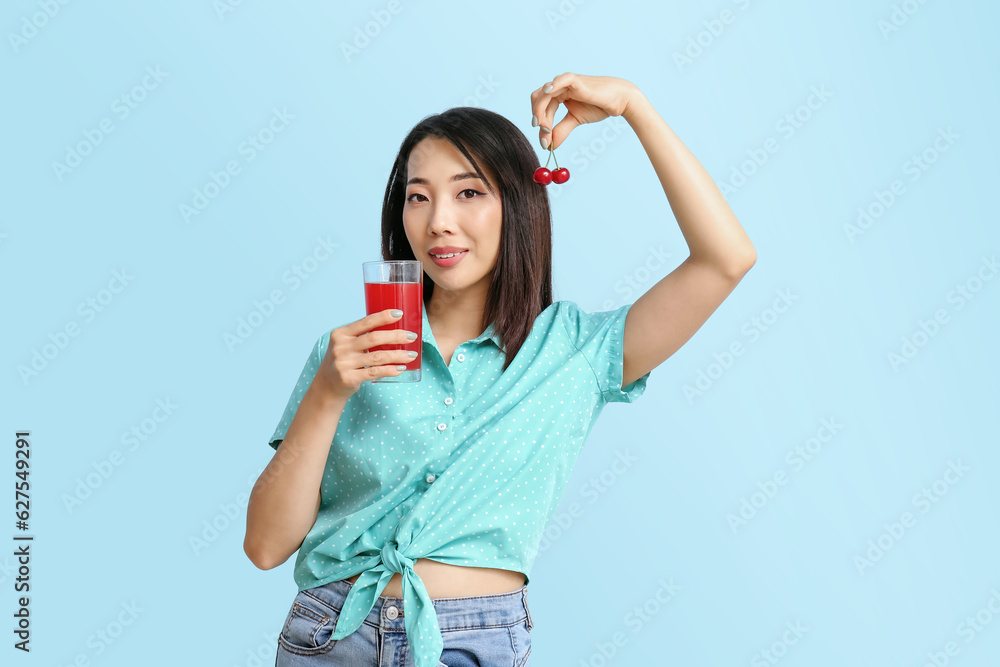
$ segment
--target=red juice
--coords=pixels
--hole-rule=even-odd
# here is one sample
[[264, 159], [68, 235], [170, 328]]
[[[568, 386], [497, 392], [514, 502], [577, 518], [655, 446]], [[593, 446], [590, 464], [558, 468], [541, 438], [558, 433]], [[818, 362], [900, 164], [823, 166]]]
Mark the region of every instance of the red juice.
[[417, 333], [417, 337], [414, 341], [400, 344], [385, 344], [372, 347], [369, 351], [382, 350], [415, 350], [419, 355], [405, 365], [407, 371], [420, 369], [422, 346], [422, 310], [423, 306], [422, 295], [423, 282], [399, 282], [379, 283], [365, 282], [365, 291], [366, 310], [369, 315], [388, 309], [399, 309], [403, 311], [403, 315], [398, 321], [372, 329], [372, 331], [401, 329]]

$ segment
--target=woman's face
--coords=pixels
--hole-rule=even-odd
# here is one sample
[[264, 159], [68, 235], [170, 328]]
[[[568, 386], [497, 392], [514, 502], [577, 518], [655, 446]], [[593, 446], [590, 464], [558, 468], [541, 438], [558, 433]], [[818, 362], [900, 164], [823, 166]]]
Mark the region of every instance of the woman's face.
[[[402, 215], [405, 233], [416, 258], [422, 262], [425, 271], [438, 287], [448, 290], [465, 291], [471, 287], [485, 294], [489, 286], [490, 274], [499, 252], [502, 215], [502, 206], [498, 194], [491, 194], [483, 181], [476, 176], [473, 166], [447, 139], [428, 137], [419, 142], [410, 153], [407, 165], [407, 181]], [[454, 266], [439, 266], [431, 255], [433, 248], [453, 246], [467, 251]], [[495, 176], [483, 167], [487, 176], [495, 184]]]

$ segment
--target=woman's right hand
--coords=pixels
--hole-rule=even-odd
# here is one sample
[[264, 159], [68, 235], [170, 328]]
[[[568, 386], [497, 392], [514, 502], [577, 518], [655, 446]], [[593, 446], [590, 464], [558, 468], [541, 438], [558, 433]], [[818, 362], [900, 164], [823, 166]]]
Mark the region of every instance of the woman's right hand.
[[334, 396], [346, 400], [359, 389], [362, 382], [378, 378], [399, 375], [404, 371], [397, 369], [397, 365], [408, 364], [414, 360], [406, 350], [377, 350], [369, 352], [369, 348], [389, 344], [408, 344], [413, 342], [406, 337], [407, 331], [402, 329], [372, 331], [377, 327], [393, 323], [401, 318], [391, 316], [392, 309], [385, 309], [335, 329], [331, 332], [327, 350], [314, 381], [319, 382]]

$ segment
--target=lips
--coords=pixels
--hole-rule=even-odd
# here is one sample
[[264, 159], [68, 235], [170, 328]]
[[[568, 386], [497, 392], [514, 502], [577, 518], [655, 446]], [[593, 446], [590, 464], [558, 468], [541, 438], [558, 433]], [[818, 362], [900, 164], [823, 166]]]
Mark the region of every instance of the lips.
[[468, 251], [462, 251], [445, 258], [439, 257], [434, 254], [430, 253], [429, 254], [431, 260], [437, 267], [451, 267], [456, 265], [463, 260]]
[[438, 255], [462, 252], [465, 252], [469, 249], [452, 246], [440, 246], [431, 248], [428, 252], [432, 254]]

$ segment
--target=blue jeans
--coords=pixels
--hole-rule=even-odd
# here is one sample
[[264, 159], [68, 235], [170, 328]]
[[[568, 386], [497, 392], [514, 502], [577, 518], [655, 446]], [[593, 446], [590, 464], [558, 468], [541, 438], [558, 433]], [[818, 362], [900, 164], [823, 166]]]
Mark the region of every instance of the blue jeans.
[[[333, 631], [352, 582], [341, 580], [298, 592], [279, 636], [275, 667], [349, 666], [354, 667], [415, 667], [405, 632], [403, 599], [378, 597], [367, 618], [355, 632], [340, 640], [332, 640]], [[444, 646], [439, 667], [529, 667], [532, 622], [525, 585], [516, 591], [500, 594], [432, 599], [442, 634]]]

